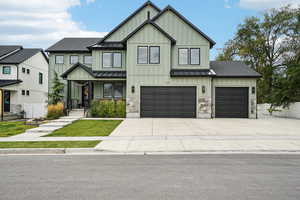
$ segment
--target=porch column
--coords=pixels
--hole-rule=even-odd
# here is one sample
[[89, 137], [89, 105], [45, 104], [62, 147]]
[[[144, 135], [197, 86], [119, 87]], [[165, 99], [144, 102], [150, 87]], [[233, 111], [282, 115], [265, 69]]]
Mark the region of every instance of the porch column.
[[90, 107], [91, 106], [92, 96], [92, 81], [88, 81], [88, 106]]
[[67, 108], [68, 110], [72, 109], [71, 93], [71, 80], [68, 80], [67, 83]]

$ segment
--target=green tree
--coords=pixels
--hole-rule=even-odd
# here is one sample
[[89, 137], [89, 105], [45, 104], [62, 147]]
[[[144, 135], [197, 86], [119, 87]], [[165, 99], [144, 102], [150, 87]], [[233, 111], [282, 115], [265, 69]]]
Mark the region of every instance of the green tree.
[[64, 88], [64, 84], [60, 82], [59, 77], [58, 79], [58, 75], [55, 71], [54, 73], [54, 75], [53, 84], [51, 89], [51, 93], [49, 94], [50, 104], [57, 104], [58, 102], [62, 102], [63, 100], [64, 95], [63, 94]]
[[278, 87], [279, 81], [282, 81], [288, 73], [290, 77], [292, 72], [287, 70], [290, 66], [294, 66], [296, 62], [296, 55], [299, 55], [299, 32], [300, 28], [299, 24], [300, 18], [300, 8], [294, 9], [289, 6], [278, 9], [274, 9], [265, 13], [262, 18], [254, 17], [246, 18], [243, 24], [240, 24], [236, 33], [233, 39], [227, 42], [224, 49], [217, 57], [218, 60], [242, 60], [262, 74], [262, 78], [258, 82], [258, 102], [263, 103], [267, 102], [271, 104], [274, 99], [273, 90]]

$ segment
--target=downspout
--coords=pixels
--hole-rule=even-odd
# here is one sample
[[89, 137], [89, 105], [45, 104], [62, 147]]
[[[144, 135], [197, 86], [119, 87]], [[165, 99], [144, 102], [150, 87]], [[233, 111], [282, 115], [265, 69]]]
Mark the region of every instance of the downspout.
[[211, 118], [213, 118], [213, 105], [214, 101], [213, 88], [213, 77], [211, 77]]

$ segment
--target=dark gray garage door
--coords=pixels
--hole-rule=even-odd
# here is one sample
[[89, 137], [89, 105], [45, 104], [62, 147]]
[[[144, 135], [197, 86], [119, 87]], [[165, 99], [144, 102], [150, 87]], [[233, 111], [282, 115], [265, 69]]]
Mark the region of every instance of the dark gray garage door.
[[246, 87], [217, 87], [215, 91], [215, 117], [224, 118], [248, 118], [248, 88]]
[[196, 87], [165, 87], [141, 87], [141, 117], [160, 117], [164, 118], [165, 117], [192, 118], [196, 117]]

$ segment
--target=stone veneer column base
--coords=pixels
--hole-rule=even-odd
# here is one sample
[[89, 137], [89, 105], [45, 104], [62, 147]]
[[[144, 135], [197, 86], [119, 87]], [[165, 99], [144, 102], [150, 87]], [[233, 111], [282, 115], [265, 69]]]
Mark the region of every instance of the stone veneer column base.
[[198, 114], [197, 118], [202, 119], [211, 119], [211, 113], [198, 113]]
[[126, 118], [140, 118], [140, 114], [138, 113], [126, 113]]

